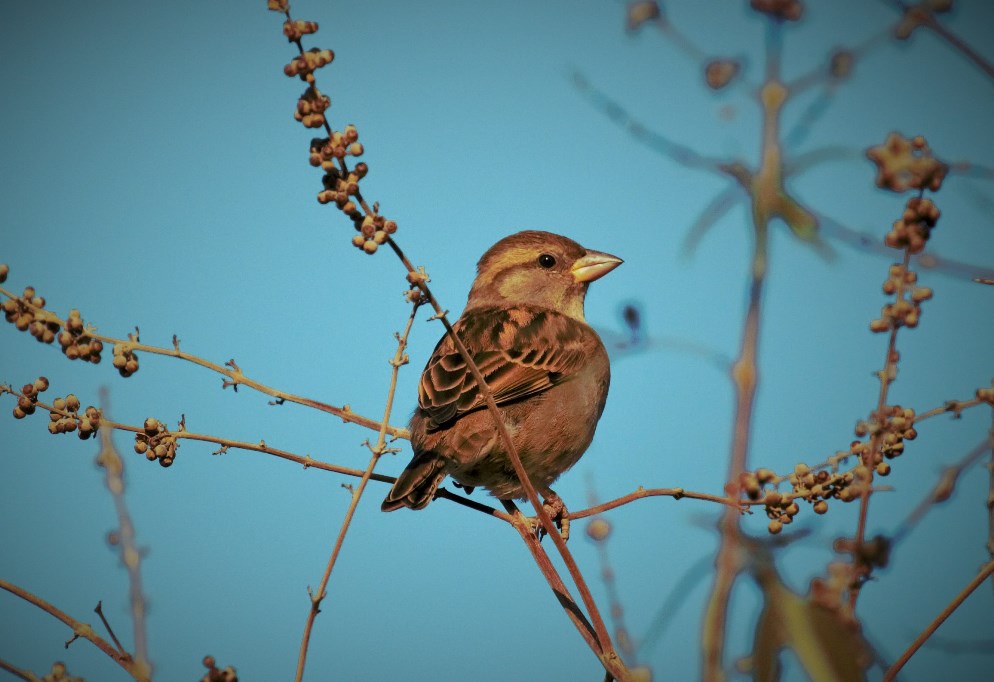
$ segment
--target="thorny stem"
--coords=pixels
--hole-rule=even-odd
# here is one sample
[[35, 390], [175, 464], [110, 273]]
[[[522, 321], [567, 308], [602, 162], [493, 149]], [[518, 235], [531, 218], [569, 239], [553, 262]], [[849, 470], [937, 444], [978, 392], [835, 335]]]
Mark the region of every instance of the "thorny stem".
[[896, 675], [924, 643], [938, 628], [970, 595], [974, 590], [990, 576], [994, 575], [994, 560], [990, 560], [970, 582], [916, 638], [908, 648], [890, 668], [884, 673], [883, 682], [890, 682], [895, 679]]
[[327, 595], [327, 586], [339, 555], [356, 509], [379, 458], [388, 450], [386, 446], [386, 437], [394, 400], [400, 368], [409, 362], [406, 352], [407, 340], [418, 310], [421, 304], [420, 300], [413, 303], [412, 310], [403, 333], [397, 335], [397, 349], [390, 363], [392, 368], [390, 382], [380, 428], [375, 445], [371, 447], [372, 455], [368, 465], [357, 487], [352, 491], [351, 500], [323, 576], [317, 591], [311, 594], [311, 603], [302, 638], [294, 682], [301, 682], [303, 676], [312, 628], [322, 602]]
[[95, 633], [90, 625], [78, 621], [51, 604], [30, 592], [5, 580], [0, 579], [0, 588], [5, 590], [36, 606], [61, 621], [73, 630], [74, 635], [73, 639], [81, 637], [90, 641], [119, 665], [138, 682], [150, 682], [150, 677], [147, 670], [127, 653], [118, 651], [115, 647]]
[[[175, 336], [173, 348], [155, 346], [99, 334], [88, 328], [83, 334], [87, 338], [98, 340], [105, 344], [125, 346], [129, 350], [167, 356], [187, 361], [213, 371], [226, 377], [223, 386], [228, 387], [246, 386], [259, 392], [273, 397], [280, 402], [291, 402], [335, 415], [344, 421], [354, 423], [372, 430], [379, 430], [380, 422], [354, 413], [348, 406], [338, 407], [270, 387], [248, 377], [232, 359], [222, 366], [195, 355], [181, 351]], [[34, 306], [0, 286], [0, 293], [19, 302], [47, 321], [57, 322], [62, 327], [66, 322], [47, 309]], [[388, 425], [387, 432], [391, 437], [409, 439], [409, 430]]]

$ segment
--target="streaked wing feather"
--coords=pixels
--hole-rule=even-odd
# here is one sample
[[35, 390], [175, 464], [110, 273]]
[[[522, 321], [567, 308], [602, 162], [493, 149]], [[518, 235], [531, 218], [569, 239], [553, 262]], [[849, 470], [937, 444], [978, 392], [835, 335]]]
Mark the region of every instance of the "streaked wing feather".
[[[584, 348], [591, 330], [585, 325], [559, 313], [539, 308], [520, 307], [508, 310], [488, 309], [474, 311], [464, 316], [456, 325], [456, 330], [494, 395], [497, 405], [517, 400], [546, 390], [579, 369], [586, 357]], [[472, 375], [447, 334], [438, 344], [422, 376], [419, 388], [419, 404], [437, 427], [484, 405]]]

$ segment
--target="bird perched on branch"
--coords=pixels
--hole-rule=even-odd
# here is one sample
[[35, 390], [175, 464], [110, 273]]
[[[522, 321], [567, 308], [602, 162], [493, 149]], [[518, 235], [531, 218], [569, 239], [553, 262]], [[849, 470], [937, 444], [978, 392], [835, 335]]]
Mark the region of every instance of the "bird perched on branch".
[[[610, 376], [608, 356], [599, 336], [584, 320], [584, 298], [589, 284], [623, 263], [614, 255], [588, 250], [568, 238], [547, 232], [523, 231], [500, 240], [482, 256], [464, 313], [453, 327], [491, 389], [502, 419], [530, 480], [566, 535], [568, 511], [549, 486], [578, 461], [591, 442], [606, 401]], [[477, 383], [448, 333], [438, 343], [421, 376], [418, 404], [410, 423], [413, 458], [382, 503], [383, 512], [406, 507], [419, 510], [431, 502], [442, 480], [448, 475], [469, 492], [479, 485], [501, 500], [522, 499], [526, 496]]]

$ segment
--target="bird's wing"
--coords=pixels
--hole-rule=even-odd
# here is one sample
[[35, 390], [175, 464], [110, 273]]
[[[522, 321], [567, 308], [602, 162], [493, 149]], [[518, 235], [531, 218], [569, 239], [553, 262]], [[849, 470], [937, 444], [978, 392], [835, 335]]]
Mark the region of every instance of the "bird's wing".
[[[569, 317], [551, 310], [524, 306], [506, 309], [488, 308], [471, 311], [465, 314], [454, 327], [493, 393], [497, 404], [518, 400], [541, 392], [566, 379], [581, 368], [588, 354], [592, 331], [588, 326]], [[419, 403], [435, 426], [441, 426], [485, 404], [469, 369], [447, 334], [439, 342], [422, 375], [419, 388]]]

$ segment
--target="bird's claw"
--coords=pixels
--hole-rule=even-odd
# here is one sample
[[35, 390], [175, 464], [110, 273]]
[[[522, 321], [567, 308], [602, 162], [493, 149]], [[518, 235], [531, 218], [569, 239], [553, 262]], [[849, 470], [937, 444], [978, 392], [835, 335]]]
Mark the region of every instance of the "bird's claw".
[[[543, 507], [554, 523], [559, 531], [563, 541], [568, 541], [570, 533], [570, 518], [569, 513], [562, 499], [557, 494], [553, 493], [543, 500]], [[528, 520], [532, 526], [539, 540], [542, 540], [547, 533], [539, 518], [537, 517], [529, 517]]]

